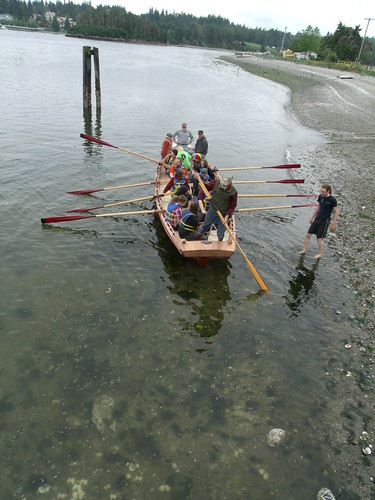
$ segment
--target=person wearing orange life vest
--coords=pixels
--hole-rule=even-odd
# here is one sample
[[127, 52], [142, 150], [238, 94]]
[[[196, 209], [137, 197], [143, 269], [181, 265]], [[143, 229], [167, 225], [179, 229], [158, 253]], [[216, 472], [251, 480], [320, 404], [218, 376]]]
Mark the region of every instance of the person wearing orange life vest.
[[174, 177], [178, 169], [182, 169], [184, 172], [187, 179], [189, 178], [188, 170], [186, 168], [183, 164], [181, 158], [177, 157], [176, 157], [174, 162], [170, 170], [169, 175], [172, 179]]

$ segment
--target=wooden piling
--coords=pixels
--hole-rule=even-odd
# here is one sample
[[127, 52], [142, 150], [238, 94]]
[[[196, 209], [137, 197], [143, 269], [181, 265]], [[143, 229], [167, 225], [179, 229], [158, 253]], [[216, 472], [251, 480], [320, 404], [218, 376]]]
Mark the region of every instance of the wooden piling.
[[83, 48], [83, 104], [84, 108], [87, 107], [91, 107], [91, 56], [92, 52], [91, 47], [85, 46]]
[[101, 96], [100, 79], [99, 58], [99, 53], [98, 48], [94, 47], [93, 47], [93, 51], [92, 49], [94, 59], [95, 79], [95, 87], [96, 103], [96, 107], [97, 109], [101, 109]]

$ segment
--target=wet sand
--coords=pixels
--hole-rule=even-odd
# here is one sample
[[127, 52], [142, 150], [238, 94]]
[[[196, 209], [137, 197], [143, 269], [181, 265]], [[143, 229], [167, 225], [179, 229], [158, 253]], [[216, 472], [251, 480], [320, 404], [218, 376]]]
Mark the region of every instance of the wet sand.
[[[224, 59], [252, 73], [288, 87], [290, 91], [290, 111], [303, 125], [323, 133], [327, 141], [308, 151], [301, 152], [292, 160], [303, 164], [299, 173], [304, 179], [306, 192], [319, 192], [320, 184], [328, 182], [338, 197], [340, 212], [335, 232], [328, 235], [324, 245], [322, 260], [329, 252], [337, 258], [356, 302], [356, 315], [347, 317], [353, 328], [352, 337], [339, 362], [343, 374], [348, 373], [351, 381], [350, 390], [343, 379], [342, 401], [336, 401], [331, 410], [338, 415], [332, 434], [332, 439], [327, 453], [332, 455], [333, 466], [340, 477], [343, 495], [348, 491], [357, 493], [359, 498], [374, 498], [374, 483], [373, 456], [366, 456], [362, 451], [364, 443], [360, 438], [363, 431], [370, 433], [366, 444], [373, 444], [375, 454], [375, 425], [374, 421], [375, 399], [375, 368], [374, 364], [375, 340], [374, 330], [375, 324], [375, 212], [375, 78], [337, 70], [309, 66], [288, 61], [264, 59], [253, 56], [244, 58], [226, 57]], [[315, 256], [317, 248], [316, 240], [312, 239], [307, 253]], [[301, 249], [305, 235], [301, 235]]]

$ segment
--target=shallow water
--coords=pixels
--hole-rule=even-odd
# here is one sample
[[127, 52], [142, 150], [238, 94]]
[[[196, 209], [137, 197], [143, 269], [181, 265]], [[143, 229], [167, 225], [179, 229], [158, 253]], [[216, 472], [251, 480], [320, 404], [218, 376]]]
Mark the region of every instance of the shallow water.
[[[314, 498], [320, 486], [336, 486], [326, 451], [333, 414], [330, 410], [338, 395], [334, 376], [327, 377], [332, 359], [340, 358], [349, 330], [347, 316], [353, 307], [336, 263], [328, 251], [320, 263], [313, 262], [314, 249], [302, 260], [296, 253], [302, 243], [312, 209], [266, 211], [237, 217], [238, 241], [272, 291], [261, 295], [239, 251], [227, 262], [212, 262], [204, 269], [179, 257], [154, 216], [96, 218], [52, 226], [42, 226], [39, 219], [82, 206], [94, 206], [153, 193], [151, 188], [100, 192], [90, 196], [77, 197], [66, 194], [67, 190], [115, 186], [154, 179], [154, 164], [114, 149], [86, 143], [79, 137], [80, 132], [96, 135], [113, 144], [158, 159], [161, 140], [167, 131], [175, 132], [185, 120], [194, 134], [203, 127], [209, 141], [209, 160], [219, 168], [252, 165], [274, 165], [292, 161], [294, 152], [314, 147], [323, 138], [295, 123], [287, 114], [288, 91], [216, 60], [221, 53], [196, 49], [157, 47], [95, 42], [100, 51], [102, 111], [82, 114], [82, 46], [93, 42], [35, 33], [19, 33], [2, 30], [0, 38], [1, 133], [2, 184], [1, 188], [1, 369], [0, 408], [2, 469], [0, 479], [1, 498], [30, 498], [38, 493], [45, 498], [70, 498], [74, 492], [83, 492], [87, 498], [188, 498]], [[239, 192], [298, 193], [297, 186], [263, 185], [239, 186]], [[286, 170], [237, 172], [236, 179], [287, 179]], [[281, 448], [269, 448], [266, 436], [272, 427], [284, 428], [287, 437]], [[241, 201], [240, 206], [291, 204], [273, 200]], [[152, 209], [151, 201], [139, 206]]]

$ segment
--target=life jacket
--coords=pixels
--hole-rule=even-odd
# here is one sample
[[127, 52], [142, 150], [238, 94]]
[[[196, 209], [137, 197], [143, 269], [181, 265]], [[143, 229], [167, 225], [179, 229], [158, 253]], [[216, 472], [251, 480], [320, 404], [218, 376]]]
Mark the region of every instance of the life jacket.
[[180, 227], [187, 231], [189, 231], [195, 233], [197, 232], [194, 227], [186, 223], [186, 222], [189, 218], [191, 215], [195, 215], [189, 210], [191, 209], [185, 209], [182, 213], [181, 219], [180, 222]]
[[181, 186], [186, 185], [186, 179], [184, 178], [180, 180], [178, 180], [175, 176], [174, 178], [174, 182], [172, 188], [171, 186], [171, 191], [174, 192], [178, 190]]
[[175, 202], [172, 202], [168, 204], [168, 205], [166, 213], [166, 220], [171, 224], [173, 228], [177, 227], [179, 222], [176, 217], [176, 215], [174, 212], [176, 208], [180, 206], [179, 204]]
[[208, 211], [210, 205], [210, 201], [208, 197], [206, 195], [205, 197], [202, 201], [203, 205], [205, 210]]

